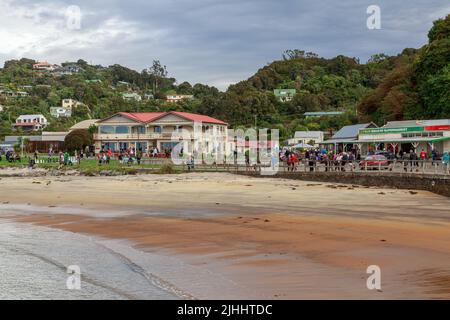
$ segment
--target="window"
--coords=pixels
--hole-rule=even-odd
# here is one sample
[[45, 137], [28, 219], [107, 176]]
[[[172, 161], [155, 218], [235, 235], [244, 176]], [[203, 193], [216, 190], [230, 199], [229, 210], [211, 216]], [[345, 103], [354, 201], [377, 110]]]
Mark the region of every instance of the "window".
[[127, 126], [117, 126], [115, 130], [115, 133], [118, 134], [128, 134], [129, 132], [129, 127]]
[[143, 126], [140, 126], [136, 127], [136, 132], [139, 134], [145, 134], [146, 132], [145, 127]]
[[112, 126], [100, 126], [100, 133], [103, 134], [113, 134], [114, 132], [114, 127]]
[[111, 151], [115, 152], [119, 151], [117, 149], [117, 143], [115, 142], [106, 142], [103, 147], [104, 151], [106, 151], [110, 149], [111, 149]]
[[128, 149], [129, 149], [130, 145], [128, 142], [119, 142], [119, 147], [120, 151], [124, 151]]
[[179, 143], [177, 142], [161, 142], [160, 145], [161, 148], [159, 148], [163, 151], [172, 151], [172, 149]]
[[161, 133], [161, 127], [159, 126], [155, 126], [154, 129], [154, 133]]
[[136, 150], [142, 151], [143, 152], [147, 152], [147, 148], [148, 148], [147, 142], [136, 142]]

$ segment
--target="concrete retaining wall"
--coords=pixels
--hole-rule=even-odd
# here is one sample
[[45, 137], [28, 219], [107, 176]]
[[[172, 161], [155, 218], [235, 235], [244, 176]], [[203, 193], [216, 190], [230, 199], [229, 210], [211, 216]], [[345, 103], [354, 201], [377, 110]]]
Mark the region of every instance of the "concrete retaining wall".
[[410, 174], [368, 173], [340, 172], [316, 172], [312, 173], [300, 172], [289, 173], [284, 171], [272, 176], [262, 176], [254, 172], [240, 172], [240, 174], [259, 177], [292, 179], [308, 181], [313, 181], [360, 185], [404, 189], [427, 190], [445, 196], [450, 197], [450, 178], [442, 176]]

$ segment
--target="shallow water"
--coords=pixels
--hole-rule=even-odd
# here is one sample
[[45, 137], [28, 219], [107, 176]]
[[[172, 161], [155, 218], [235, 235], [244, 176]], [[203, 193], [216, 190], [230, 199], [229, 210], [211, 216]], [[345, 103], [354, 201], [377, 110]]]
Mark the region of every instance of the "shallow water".
[[[178, 257], [159, 251], [142, 251], [133, 247], [132, 243], [125, 240], [103, 239], [61, 230], [0, 219], [0, 299], [198, 299], [219, 298], [230, 299], [249, 294], [247, 290], [236, 283], [223, 277], [217, 270], [213, 271], [205, 267], [191, 265]], [[67, 267], [73, 265], [79, 266], [81, 270], [81, 290], [67, 290], [66, 282], [68, 277]], [[15, 213], [27, 214], [18, 209]], [[8, 214], [13, 213], [8, 209]]]
[[[0, 221], [0, 299], [174, 299], [183, 297], [179, 292], [170, 289], [170, 285], [166, 288], [159, 286], [155, 279], [130, 261], [88, 237], [67, 232], [4, 221]], [[81, 270], [81, 290], [67, 290], [66, 282], [69, 275], [66, 268], [71, 265], [78, 265]]]

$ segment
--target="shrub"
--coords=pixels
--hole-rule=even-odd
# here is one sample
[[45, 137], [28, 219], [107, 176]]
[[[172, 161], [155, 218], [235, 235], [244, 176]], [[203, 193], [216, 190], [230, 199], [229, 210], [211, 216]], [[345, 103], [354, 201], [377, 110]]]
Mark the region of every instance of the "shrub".
[[175, 170], [173, 164], [169, 163], [165, 163], [167, 164], [163, 164], [159, 170], [159, 173], [162, 174], [173, 174], [177, 172]]

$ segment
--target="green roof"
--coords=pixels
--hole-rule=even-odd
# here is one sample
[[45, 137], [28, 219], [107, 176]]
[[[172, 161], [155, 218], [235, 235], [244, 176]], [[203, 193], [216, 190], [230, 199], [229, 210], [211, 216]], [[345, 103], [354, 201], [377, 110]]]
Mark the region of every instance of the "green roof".
[[344, 113], [345, 112], [339, 111], [332, 111], [330, 112], [307, 112], [303, 114], [306, 116], [323, 116], [340, 115]]
[[296, 93], [296, 89], [274, 89], [274, 95], [277, 97], [290, 96], [294, 96]]

